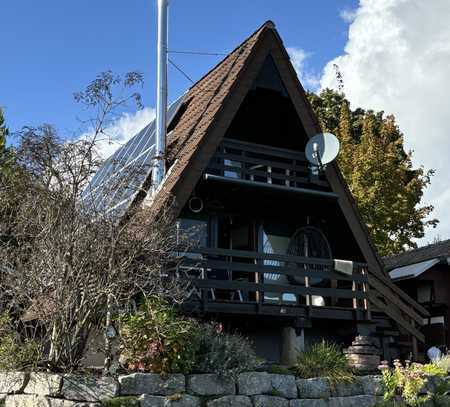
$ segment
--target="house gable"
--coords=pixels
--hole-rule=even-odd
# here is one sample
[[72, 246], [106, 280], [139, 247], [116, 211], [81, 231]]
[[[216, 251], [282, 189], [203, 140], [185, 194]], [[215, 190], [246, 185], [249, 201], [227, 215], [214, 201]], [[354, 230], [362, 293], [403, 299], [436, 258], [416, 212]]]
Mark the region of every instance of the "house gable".
[[[295, 110], [307, 139], [320, 132], [320, 128], [280, 38], [272, 22], [267, 22], [209, 73], [190, 89], [185, 98], [187, 107], [175, 126], [169, 139], [168, 163], [170, 167], [164, 182], [152, 204], [152, 210], [158, 211], [171, 196], [175, 197], [178, 210], [181, 210], [194, 190], [210, 160], [229, 130], [240, 108], [253, 88], [264, 82], [272, 73], [270, 69], [276, 68], [281, 80], [275, 87], [279, 91], [286, 92]], [[356, 205], [336, 164], [330, 164], [324, 173], [331, 189], [338, 197], [338, 204], [369, 267], [371, 285], [373, 289], [371, 293], [371, 302], [378, 308], [397, 321], [402, 327], [423, 341], [423, 335], [409, 322], [410, 318], [420, 325], [422, 318], [418, 313], [426, 315], [427, 311], [413, 301], [392, 283], [383, 269], [382, 264], [370, 239], [369, 234], [357, 211]], [[300, 137], [293, 141], [298, 143], [297, 148], [301, 150], [305, 140]]]

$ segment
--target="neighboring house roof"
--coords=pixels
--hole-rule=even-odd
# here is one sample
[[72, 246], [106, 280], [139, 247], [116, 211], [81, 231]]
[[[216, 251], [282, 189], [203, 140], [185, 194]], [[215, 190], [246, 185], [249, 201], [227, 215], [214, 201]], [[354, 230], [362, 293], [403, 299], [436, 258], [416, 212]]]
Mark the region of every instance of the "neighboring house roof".
[[422, 274], [436, 264], [441, 261], [437, 258], [426, 260], [422, 262], [412, 264], [401, 267], [396, 268], [390, 271], [389, 274], [394, 281], [415, 278]]
[[414, 264], [433, 259], [445, 259], [450, 257], [450, 239], [425, 246], [402, 253], [392, 256], [383, 258], [387, 270], [392, 270], [396, 268]]
[[[268, 21], [193, 86], [189, 90], [184, 96], [184, 103], [168, 137], [167, 166], [169, 170], [155, 197], [148, 197], [149, 203], [148, 207], [152, 213], [157, 213], [164, 208], [171, 197], [175, 197], [178, 211], [183, 207], [200, 179], [210, 159], [217, 149], [238, 109], [251, 87], [267, 57], [271, 56], [306, 132], [307, 136], [311, 137], [321, 131], [320, 127], [307, 99], [305, 92], [290, 61], [289, 56], [272, 22]], [[371, 240], [367, 229], [359, 214], [352, 196], [336, 164], [327, 165], [325, 173], [333, 192], [338, 195], [338, 203], [354, 235], [369, 266], [369, 281], [372, 287], [370, 294], [371, 302], [411, 333], [423, 341], [423, 335], [402, 316], [402, 311], [419, 323], [428, 314], [426, 310], [410, 298], [390, 280]], [[148, 185], [147, 180], [140, 187]]]

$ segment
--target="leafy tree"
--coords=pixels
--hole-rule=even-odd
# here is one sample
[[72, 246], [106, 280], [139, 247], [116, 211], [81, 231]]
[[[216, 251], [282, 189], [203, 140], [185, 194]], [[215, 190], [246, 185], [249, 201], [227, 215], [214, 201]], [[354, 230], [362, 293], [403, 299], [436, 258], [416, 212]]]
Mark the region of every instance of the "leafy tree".
[[[97, 142], [107, 135], [105, 127], [120, 110], [127, 100], [139, 100], [137, 94], [128, 95], [131, 88], [141, 83], [141, 76], [131, 73], [122, 78], [106, 72], [98, 76], [84, 91], [77, 94], [75, 99], [95, 112], [91, 121], [94, 135], [73, 140], [58, 135], [52, 126], [27, 127], [20, 133], [13, 152], [16, 171], [11, 183], [0, 183], [0, 358], [6, 362], [12, 358], [16, 361], [15, 349], [28, 349], [33, 360], [18, 360], [17, 366], [59, 371], [77, 369], [86, 351], [88, 338], [100, 330], [104, 331], [104, 371], [109, 372], [112, 365], [112, 321], [116, 313], [132, 308], [137, 297], [154, 295], [173, 302], [182, 301], [189, 292], [188, 283], [179, 270], [177, 253], [184, 250], [175, 229], [171, 203], [164, 207], [157, 216], [150, 216], [148, 208], [132, 207], [127, 214], [127, 222], [120, 222], [102, 205], [91, 199], [80, 199], [92, 173], [98, 168]], [[142, 167], [132, 165], [115, 180], [102, 186], [102, 191], [107, 195], [141, 175]], [[2, 333], [2, 315], [10, 328]]]
[[385, 115], [383, 111], [375, 112], [358, 108], [351, 111], [349, 102], [342, 93], [327, 89], [318, 94], [309, 93], [308, 97], [323, 130], [337, 134], [341, 143], [341, 151], [338, 161], [341, 170], [358, 205], [361, 214], [381, 255], [385, 256], [416, 247], [415, 239], [423, 237], [426, 227], [437, 225], [437, 219], [427, 219], [433, 210], [433, 205], [420, 205], [424, 190], [429, 184], [434, 171], [430, 170], [426, 171], [422, 168], [414, 169], [412, 165], [412, 151], [404, 152], [403, 137], [393, 115]]
[[5, 120], [4, 118], [3, 111], [0, 107], [0, 180], [4, 180], [6, 176], [10, 175], [12, 168], [12, 160], [13, 162], [11, 151], [6, 147], [6, 143], [8, 135], [9, 135], [9, 131], [5, 124]]
[[15, 217], [17, 205], [16, 196], [12, 191], [19, 186], [17, 182], [20, 170], [18, 166], [17, 167], [16, 157], [12, 148], [7, 146], [7, 138], [9, 135], [9, 131], [5, 124], [5, 121], [2, 109], [0, 107], [0, 193], [2, 197], [0, 208], [0, 245], [10, 234], [10, 229], [7, 225], [9, 224], [11, 219]]
[[3, 152], [6, 150], [6, 138], [9, 133], [9, 132], [5, 124], [3, 112], [3, 111], [0, 107], [0, 151]]

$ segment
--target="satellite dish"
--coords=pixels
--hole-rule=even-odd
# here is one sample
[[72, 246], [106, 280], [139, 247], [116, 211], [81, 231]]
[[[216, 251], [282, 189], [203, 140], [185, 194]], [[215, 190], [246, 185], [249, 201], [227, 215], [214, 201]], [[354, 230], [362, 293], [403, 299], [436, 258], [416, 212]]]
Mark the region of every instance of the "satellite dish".
[[305, 149], [305, 154], [308, 161], [313, 165], [321, 169], [336, 158], [339, 152], [340, 146], [339, 139], [338, 141], [337, 137], [330, 133], [319, 133], [311, 138], [308, 142]]

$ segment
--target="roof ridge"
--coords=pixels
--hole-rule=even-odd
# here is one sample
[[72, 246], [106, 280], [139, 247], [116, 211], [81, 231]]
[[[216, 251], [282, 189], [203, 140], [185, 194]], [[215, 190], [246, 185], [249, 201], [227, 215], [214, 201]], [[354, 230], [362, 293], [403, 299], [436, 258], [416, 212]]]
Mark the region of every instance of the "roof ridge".
[[445, 240], [433, 243], [429, 243], [429, 244], [412, 249], [404, 252], [395, 254], [390, 256], [386, 256], [382, 258], [384, 259], [392, 259], [405, 255], [413, 253], [416, 253], [429, 248], [438, 246], [446, 244], [450, 244], [450, 238]]
[[242, 48], [243, 48], [255, 37], [261, 35], [264, 31], [269, 30], [276, 30], [274, 22], [270, 20], [266, 20], [261, 26], [248, 36], [237, 46], [234, 49], [227, 53], [227, 55], [217, 63], [186, 90], [186, 94], [188, 92], [200, 83], [204, 79], [207, 77], [214, 71], [222, 65], [225, 61], [233, 56], [237, 52]]

